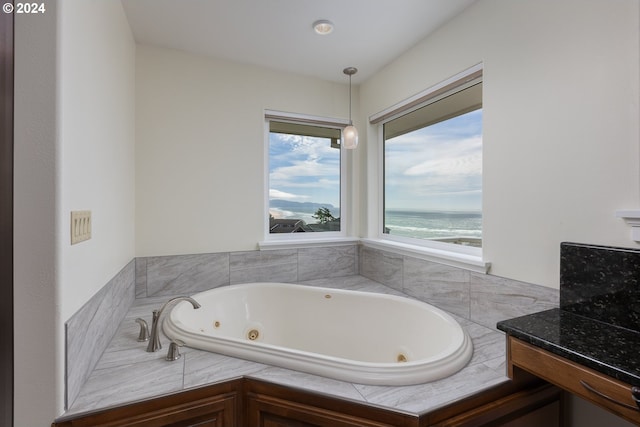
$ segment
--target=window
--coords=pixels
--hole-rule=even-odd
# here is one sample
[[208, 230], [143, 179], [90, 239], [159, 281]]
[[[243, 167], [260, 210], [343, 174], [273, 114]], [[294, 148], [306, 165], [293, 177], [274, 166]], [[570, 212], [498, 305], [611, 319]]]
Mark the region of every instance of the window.
[[303, 233], [307, 239], [317, 232], [323, 236], [343, 234], [344, 227], [341, 219], [343, 215], [342, 190], [341, 134], [346, 122], [308, 118], [300, 120], [301, 116], [295, 116], [270, 113], [267, 117], [268, 131], [268, 227], [267, 237], [273, 239], [299, 238]]
[[[414, 103], [414, 107], [397, 112], [382, 122], [383, 148], [383, 177], [382, 238], [440, 247], [444, 244], [451, 248], [450, 244], [481, 248], [482, 241], [482, 82], [481, 74], [448, 83], [437, 93], [427, 93], [422, 102]], [[465, 251], [459, 247], [455, 251]]]

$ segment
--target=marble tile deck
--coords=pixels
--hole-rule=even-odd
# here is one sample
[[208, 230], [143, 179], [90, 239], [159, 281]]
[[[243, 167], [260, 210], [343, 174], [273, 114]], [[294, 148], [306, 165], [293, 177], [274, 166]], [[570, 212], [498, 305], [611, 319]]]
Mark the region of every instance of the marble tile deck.
[[[64, 417], [146, 399], [244, 376], [268, 381], [276, 384], [285, 385], [385, 408], [415, 414], [421, 414], [510, 380], [506, 376], [504, 334], [453, 314], [470, 335], [474, 345], [474, 355], [467, 366], [453, 376], [437, 381], [413, 386], [378, 386], [355, 384], [189, 348], [182, 348], [183, 358], [173, 362], [164, 361], [168, 344], [167, 337], [162, 337], [163, 349], [155, 353], [146, 353], [146, 343], [137, 342], [138, 327], [134, 318], [141, 317], [150, 323], [152, 309], [158, 307], [166, 300], [167, 296], [137, 299], [121, 323], [115, 336], [82, 387], [79, 394]], [[309, 280], [301, 284], [404, 295], [399, 291], [358, 275], [337, 278]]]

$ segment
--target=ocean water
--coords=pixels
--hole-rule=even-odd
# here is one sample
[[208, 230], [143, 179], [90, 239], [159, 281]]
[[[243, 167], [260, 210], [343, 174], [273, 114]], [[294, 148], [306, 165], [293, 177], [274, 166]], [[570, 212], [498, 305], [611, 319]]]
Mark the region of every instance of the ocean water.
[[385, 210], [385, 228], [390, 235], [428, 239], [462, 237], [476, 239], [481, 239], [482, 235], [482, 212], [443, 211], [431, 211]]
[[[443, 211], [385, 210], [385, 228], [390, 235], [426, 239], [453, 238], [461, 238], [482, 239], [482, 212]], [[302, 219], [308, 224], [312, 224], [318, 221], [312, 217], [316, 210], [310, 209], [286, 209], [270, 208], [270, 212], [275, 218]], [[339, 209], [335, 208], [335, 217], [339, 216]]]

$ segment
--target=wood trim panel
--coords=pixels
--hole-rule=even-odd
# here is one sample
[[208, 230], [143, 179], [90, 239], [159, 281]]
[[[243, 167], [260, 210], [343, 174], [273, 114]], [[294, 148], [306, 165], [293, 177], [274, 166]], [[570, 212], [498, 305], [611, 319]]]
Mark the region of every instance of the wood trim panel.
[[317, 393], [302, 391], [298, 389], [252, 379], [245, 383], [246, 412], [245, 417], [249, 426], [267, 426], [263, 422], [265, 418], [276, 416], [282, 418], [301, 419], [312, 425], [327, 425], [338, 427], [356, 426], [377, 427], [393, 426], [402, 427], [420, 427], [420, 417], [391, 411], [352, 401], [325, 396]]
[[271, 425], [329, 426], [336, 427], [392, 427], [394, 425], [326, 409], [260, 394], [249, 393], [247, 397], [247, 411], [246, 418], [250, 426], [265, 427]]
[[[545, 384], [533, 389], [528, 389], [515, 393], [452, 417], [435, 424], [429, 424], [435, 427], [469, 427], [495, 425], [500, 425], [517, 419], [536, 410], [556, 402], [559, 402], [562, 391], [558, 388]], [[560, 413], [556, 422], [560, 425]]]
[[522, 390], [528, 390], [548, 384], [539, 378], [529, 374], [519, 376], [513, 381], [501, 384], [486, 390], [479, 394], [475, 394], [435, 410], [428, 414], [428, 425], [434, 425], [458, 416], [462, 413], [480, 410], [487, 405], [491, 405]]
[[249, 378], [243, 378], [118, 407], [78, 416], [70, 416], [53, 423], [51, 427], [115, 427], [119, 426], [156, 427], [162, 426], [181, 427], [191, 426], [232, 427], [308, 427], [312, 426], [341, 427], [425, 427], [429, 425], [447, 426], [498, 426], [553, 403], [559, 406], [560, 390], [530, 375], [525, 382], [511, 381], [429, 413], [418, 415], [403, 413], [372, 406], [367, 404]]
[[[0, 425], [13, 426], [13, 383], [14, 353], [13, 318], [13, 170], [14, 136], [13, 132], [14, 122], [14, 15], [10, 13], [0, 13], [0, 93], [2, 94], [0, 102], [0, 341], [2, 345], [0, 353]], [[3, 1], [4, 4], [13, 4], [13, 1]]]
[[[514, 378], [518, 376], [518, 368], [522, 369], [556, 385], [636, 424], [640, 424], [640, 412], [631, 394], [630, 385], [596, 371], [573, 362], [513, 337], [508, 336], [508, 370]], [[605, 394], [609, 399], [603, 397], [597, 393]], [[584, 383], [596, 391], [595, 392], [586, 387]]]
[[81, 416], [65, 418], [53, 423], [51, 427], [114, 427], [118, 426], [147, 427], [157, 427], [170, 425], [175, 427], [196, 425], [209, 426], [242, 426], [242, 380], [235, 380], [228, 382], [204, 387], [150, 400], [99, 411]]

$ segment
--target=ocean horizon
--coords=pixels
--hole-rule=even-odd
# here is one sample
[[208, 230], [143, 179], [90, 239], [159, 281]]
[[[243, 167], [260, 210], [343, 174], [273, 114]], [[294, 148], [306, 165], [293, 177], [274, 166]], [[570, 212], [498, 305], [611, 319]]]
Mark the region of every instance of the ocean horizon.
[[[424, 239], [436, 239], [460, 237], [476, 239], [482, 239], [482, 211], [449, 211], [402, 209], [386, 209], [384, 228], [391, 235]], [[283, 209], [271, 207], [270, 212], [275, 218], [290, 219], [300, 219], [309, 225], [318, 222], [313, 217], [313, 213], [308, 210]], [[335, 208], [334, 217], [340, 217], [339, 209]]]
[[385, 231], [392, 235], [425, 239], [431, 239], [461, 237], [477, 239], [482, 239], [482, 211], [454, 211], [395, 209], [386, 209], [385, 214], [385, 219], [384, 223]]

